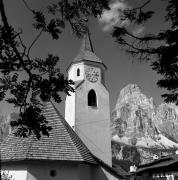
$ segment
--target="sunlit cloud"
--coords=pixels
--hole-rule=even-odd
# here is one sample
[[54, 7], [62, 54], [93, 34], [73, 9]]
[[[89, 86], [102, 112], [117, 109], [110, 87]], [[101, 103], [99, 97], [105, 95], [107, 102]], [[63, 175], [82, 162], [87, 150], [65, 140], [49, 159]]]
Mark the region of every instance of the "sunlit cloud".
[[99, 19], [99, 22], [102, 27], [102, 30], [105, 32], [110, 31], [112, 30], [114, 26], [123, 27], [129, 27], [130, 30], [133, 35], [138, 36], [143, 32], [145, 28], [144, 26], [130, 24], [132, 23], [128, 20], [123, 20], [122, 17], [122, 11], [128, 8], [131, 8], [126, 1], [127, 0], [114, 0], [116, 1], [112, 1], [110, 5], [109, 4], [110, 10], [105, 10]]
[[125, 0], [116, 0], [109, 5], [110, 6], [110, 10], [105, 10], [102, 15], [99, 19], [99, 21], [103, 28], [103, 31], [109, 31], [115, 26], [128, 26], [130, 24], [128, 20], [121, 20], [121, 12], [127, 8], [129, 7], [127, 3], [126, 4]]

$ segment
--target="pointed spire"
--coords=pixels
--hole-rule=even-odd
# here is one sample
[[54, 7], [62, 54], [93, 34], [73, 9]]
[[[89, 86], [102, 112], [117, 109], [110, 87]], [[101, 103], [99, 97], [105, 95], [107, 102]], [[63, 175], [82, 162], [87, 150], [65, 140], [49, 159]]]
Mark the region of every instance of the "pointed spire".
[[89, 30], [85, 33], [87, 34], [84, 34], [82, 42], [81, 50], [84, 51], [89, 51], [94, 53], [93, 46], [91, 40], [90, 34]]
[[73, 62], [77, 62], [85, 60], [102, 63], [102, 61], [95, 55], [92, 43], [90, 36], [90, 33], [88, 29], [85, 35], [84, 33], [84, 35], [82, 41], [82, 43], [81, 47], [77, 56], [73, 61]]

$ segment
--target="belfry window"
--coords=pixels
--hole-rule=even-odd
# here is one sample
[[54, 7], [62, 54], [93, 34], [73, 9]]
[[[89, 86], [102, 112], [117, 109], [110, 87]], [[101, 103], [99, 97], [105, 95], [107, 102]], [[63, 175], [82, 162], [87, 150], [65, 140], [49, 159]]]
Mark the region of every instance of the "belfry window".
[[77, 72], [77, 76], [80, 76], [80, 69], [78, 67]]
[[95, 91], [93, 89], [89, 91], [88, 96], [88, 106], [97, 107], [97, 99]]

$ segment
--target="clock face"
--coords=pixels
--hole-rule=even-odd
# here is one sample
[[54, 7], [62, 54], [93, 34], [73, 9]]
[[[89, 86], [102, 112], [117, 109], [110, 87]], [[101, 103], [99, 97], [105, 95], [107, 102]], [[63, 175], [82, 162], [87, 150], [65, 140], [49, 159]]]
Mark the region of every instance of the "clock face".
[[97, 82], [97, 81], [99, 77], [99, 69], [92, 67], [88, 67], [86, 70], [86, 78], [91, 82]]

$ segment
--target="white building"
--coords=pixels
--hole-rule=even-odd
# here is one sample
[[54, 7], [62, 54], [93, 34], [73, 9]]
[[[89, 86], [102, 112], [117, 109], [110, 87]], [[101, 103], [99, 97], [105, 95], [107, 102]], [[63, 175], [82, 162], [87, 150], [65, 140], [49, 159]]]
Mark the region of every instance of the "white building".
[[68, 69], [68, 78], [73, 80], [75, 83], [75, 92], [71, 96], [67, 96], [66, 100], [65, 115], [66, 120], [75, 131], [82, 140], [87, 146], [93, 154], [109, 165], [111, 166], [111, 141], [110, 118], [110, 112], [109, 93], [105, 86], [105, 76], [106, 67], [98, 57], [94, 53], [90, 38], [90, 36], [86, 35], [83, 40], [81, 48], [78, 55], [71, 64]]

